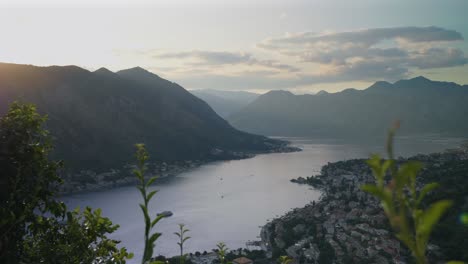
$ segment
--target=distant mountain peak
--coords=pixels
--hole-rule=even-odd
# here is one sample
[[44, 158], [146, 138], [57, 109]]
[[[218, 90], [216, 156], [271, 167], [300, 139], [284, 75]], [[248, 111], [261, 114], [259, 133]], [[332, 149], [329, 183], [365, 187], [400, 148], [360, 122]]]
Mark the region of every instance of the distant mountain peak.
[[272, 96], [270, 95], [277, 96], [294, 96], [294, 94], [289, 91], [283, 90], [272, 90], [264, 94], [265, 95]]
[[391, 88], [393, 85], [390, 83], [386, 81], [378, 81], [374, 83], [374, 84], [367, 88], [368, 89], [384, 89]]
[[93, 72], [98, 73], [102, 72], [105, 73], [103, 72], [108, 73], [114, 73], [108, 69], [104, 67], [102, 67], [98, 69]]
[[156, 74], [151, 72], [139, 66], [137, 66], [132, 68], [122, 70], [117, 72], [117, 74], [121, 74], [126, 75], [131, 74], [131, 75], [150, 76], [161, 78]]
[[139, 72], [144, 73], [146, 73], [155, 74], [139, 66], [137, 66], [132, 68], [127, 69], [127, 71]]
[[125, 70], [136, 71], [145, 72], [149, 72], [149, 71], [139, 66], [135, 66], [137, 67], [133, 67]]
[[403, 83], [415, 83], [422, 84], [433, 83], [436, 81], [433, 81], [423, 76], [416, 76], [418, 77], [413, 77], [415, 78], [401, 80], [396, 82], [395, 85], [397, 85]]
[[325, 95], [330, 94], [328, 92], [324, 90], [320, 90], [320, 91], [315, 94], [318, 95]]
[[427, 89], [435, 85], [435, 86], [439, 86], [441, 82], [433, 81], [423, 76], [419, 76], [414, 78], [403, 80], [398, 81], [394, 83], [394, 86], [399, 87], [405, 87], [413, 89]]
[[421, 81], [428, 82], [432, 82], [431, 80], [423, 76], [419, 76], [411, 79], [408, 80], [411, 81]]
[[357, 89], [353, 88], [347, 88], [341, 91], [343, 93], [352, 93], [358, 91]]
[[102, 67], [97, 70], [93, 72], [96, 74], [106, 76], [114, 76], [117, 74], [104, 67]]

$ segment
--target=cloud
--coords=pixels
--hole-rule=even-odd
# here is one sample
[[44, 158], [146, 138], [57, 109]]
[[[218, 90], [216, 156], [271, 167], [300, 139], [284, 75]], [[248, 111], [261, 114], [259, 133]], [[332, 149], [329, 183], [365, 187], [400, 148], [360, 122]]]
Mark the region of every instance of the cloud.
[[216, 89], [245, 90], [253, 89], [262, 90], [300, 88], [322, 84], [328, 85], [346, 82], [363, 83], [381, 80], [394, 81], [407, 78], [422, 70], [445, 68], [467, 65], [468, 60], [462, 50], [453, 46], [454, 41], [463, 41], [462, 35], [456, 31], [437, 27], [397, 27], [393, 28], [380, 28], [341, 32], [313, 33], [309, 32], [288, 34], [282, 37], [268, 39], [256, 44], [262, 51], [262, 59], [254, 52], [240, 52], [199, 50], [172, 52], [157, 50], [141, 51], [139, 55], [149, 58], [152, 65], [160, 65], [154, 68], [155, 72], [163, 71], [163, 74], [191, 89], [212, 88]]
[[251, 55], [244, 53], [225, 52], [211, 51], [189, 51], [187, 52], [178, 52], [158, 53], [153, 55], [154, 58], [167, 59], [182, 59], [195, 58], [199, 59], [203, 63], [216, 65], [223, 64], [229, 64], [248, 63], [253, 59]]
[[396, 27], [394, 28], [378, 28], [344, 32], [330, 33], [317, 33], [309, 32], [290, 34], [281, 38], [275, 38], [269, 39], [259, 44], [259, 46], [268, 49], [273, 49], [285, 45], [314, 45], [318, 43], [347, 43], [355, 45], [355, 46], [360, 45], [369, 47], [382, 41], [395, 39], [412, 43], [431, 42], [439, 42], [463, 40], [462, 35], [458, 32], [453, 30], [449, 30], [437, 27]]
[[422, 69], [442, 68], [460, 66], [464, 65], [468, 63], [468, 59], [464, 55], [464, 54], [460, 49], [450, 48], [428, 48], [430, 49], [423, 50], [419, 52], [414, 52], [411, 59], [409, 61], [410, 66], [413, 66]]
[[328, 48], [325, 50], [321, 50], [305, 51], [301, 53], [296, 51], [290, 52], [290, 55], [297, 56], [304, 62], [314, 62], [326, 64], [346, 64], [346, 61], [351, 58], [374, 59], [378, 58], [381, 59], [402, 58], [408, 56], [408, 52], [404, 50], [397, 48], [389, 48], [385, 49], [377, 48], [370, 48], [354, 47], [347, 45], [349, 46], [340, 47], [336, 46], [333, 48]]
[[321, 79], [325, 80], [332, 78], [350, 80], [360, 80], [372, 78], [388, 80], [404, 77], [413, 69], [426, 69], [452, 67], [466, 65], [468, 61], [462, 50], [448, 46], [451, 42], [464, 40], [459, 32], [438, 27], [396, 27], [394, 28], [382, 28], [368, 29], [344, 32], [326, 33], [314, 33], [310, 32], [290, 34], [279, 38], [270, 38], [256, 45], [260, 48], [296, 58], [301, 62], [315, 63], [328, 68], [328, 76], [322, 74]]
[[254, 58], [253, 54], [238, 52], [216, 51], [185, 51], [183, 52], [156, 52], [150, 56], [154, 58], [159, 59], [167, 59], [188, 60], [192, 59], [192, 61], [187, 63], [193, 66], [208, 66], [231, 65], [241, 65], [239, 64], [254, 66], [260, 66], [283, 71], [294, 72], [298, 72], [299, 68], [290, 65], [284, 64], [274, 60], [261, 60]]

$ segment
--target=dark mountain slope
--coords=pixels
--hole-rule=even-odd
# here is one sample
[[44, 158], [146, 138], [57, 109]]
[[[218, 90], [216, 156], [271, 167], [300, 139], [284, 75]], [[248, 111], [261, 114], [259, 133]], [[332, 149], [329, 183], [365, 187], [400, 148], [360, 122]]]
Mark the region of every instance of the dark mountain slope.
[[468, 135], [468, 123], [465, 118], [468, 114], [468, 86], [462, 86], [454, 83], [431, 81], [421, 76], [413, 79], [399, 81], [393, 84], [386, 82], [378, 82], [364, 90], [347, 89], [339, 93], [314, 95], [296, 95], [286, 92], [273, 91], [261, 96], [241, 111], [229, 117], [230, 123], [241, 130], [268, 135], [295, 136], [331, 136], [364, 137], [375, 135], [385, 135], [386, 130], [394, 120], [401, 120], [402, 124], [401, 134], [440, 133], [450, 135]]
[[140, 142], [145, 143], [154, 160], [222, 159], [235, 157], [235, 152], [264, 152], [273, 150], [285, 143], [279, 141], [245, 133], [232, 128], [228, 123], [217, 115], [206, 103], [192, 95], [177, 84], [167, 81], [139, 67], [115, 73], [102, 69], [92, 72], [73, 66], [57, 67], [59, 66], [45, 67], [0, 63], [0, 114], [6, 113], [9, 102], [16, 100], [35, 103], [41, 113], [46, 113], [49, 117], [48, 126], [56, 141], [56, 156], [65, 160], [68, 167], [79, 169], [105, 170], [121, 166], [126, 163], [133, 162], [133, 145]]

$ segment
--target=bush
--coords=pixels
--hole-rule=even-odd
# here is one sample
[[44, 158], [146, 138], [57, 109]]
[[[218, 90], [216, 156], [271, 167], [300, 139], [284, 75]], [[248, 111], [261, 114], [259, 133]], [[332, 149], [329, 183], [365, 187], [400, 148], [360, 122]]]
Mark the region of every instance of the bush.
[[69, 212], [65, 205], [54, 198], [56, 188], [61, 182], [58, 172], [62, 166], [62, 162], [50, 160], [49, 155], [53, 149], [48, 131], [42, 129], [46, 118], [38, 114], [34, 106], [25, 104], [13, 103], [7, 114], [0, 119], [0, 167], [2, 171], [0, 182], [0, 263], [90, 263], [97, 260], [101, 263], [125, 263], [125, 259], [131, 258], [132, 254], [127, 253], [125, 248], [117, 248], [118, 241], [107, 238], [107, 234], [114, 232], [118, 227], [107, 218], [101, 217], [101, 209], [93, 210], [87, 207], [82, 213], [79, 209]]

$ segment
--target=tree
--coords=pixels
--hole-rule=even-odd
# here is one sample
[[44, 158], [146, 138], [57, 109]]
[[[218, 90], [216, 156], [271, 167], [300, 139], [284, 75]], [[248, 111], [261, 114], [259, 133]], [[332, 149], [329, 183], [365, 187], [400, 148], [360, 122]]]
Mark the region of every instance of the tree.
[[48, 218], [44, 218], [31, 229], [33, 236], [26, 236], [23, 243], [25, 248], [25, 255], [23, 259], [25, 263], [96, 263], [121, 264], [126, 263], [126, 259], [130, 258], [134, 255], [127, 252], [125, 248], [118, 249], [116, 246], [120, 241], [109, 239], [107, 235], [117, 230], [119, 226], [114, 224], [107, 218], [101, 216], [101, 209], [93, 210], [87, 206], [82, 212], [78, 209], [66, 213], [66, 219]]
[[113, 224], [108, 218], [102, 218], [100, 209], [93, 212], [89, 207], [83, 213], [78, 210], [68, 212], [64, 204], [54, 199], [54, 192], [57, 185], [62, 183], [57, 171], [62, 167], [62, 162], [50, 160], [49, 155], [53, 149], [48, 131], [42, 128], [47, 117], [39, 115], [34, 105], [15, 103], [11, 105], [7, 114], [0, 119], [0, 167], [2, 171], [0, 178], [0, 263], [125, 263], [125, 259], [133, 257], [124, 248], [120, 250], [116, 247], [119, 241], [108, 239], [106, 235], [116, 230], [118, 226]]
[[144, 216], [145, 226], [144, 240], [145, 244], [144, 248], [144, 252], [142, 260], [142, 264], [149, 263], [156, 263], [151, 261], [156, 240], [161, 236], [161, 233], [155, 233], [151, 234], [151, 230], [155, 227], [154, 226], [163, 218], [167, 216], [164, 214], [157, 215], [156, 218], [152, 219], [150, 218], [148, 210], [148, 206], [149, 202], [152, 198], [157, 192], [157, 190], [154, 190], [148, 193], [148, 189], [154, 182], [157, 178], [156, 176], [152, 177], [146, 182], [145, 176], [147, 169], [146, 163], [149, 158], [149, 155], [145, 148], [144, 144], [136, 144], [136, 151], [137, 167], [134, 171], [134, 173], [139, 182], [137, 187], [141, 194], [143, 199], [143, 204], [139, 204]]
[[0, 166], [2, 170], [0, 181], [0, 212], [1, 216], [0, 229], [0, 262], [5, 263], [16, 262], [22, 255], [24, 250], [22, 242], [24, 237], [27, 233], [27, 225], [37, 223], [38, 219], [35, 210], [41, 213], [49, 212], [56, 217], [64, 216], [65, 209], [64, 205], [53, 200], [52, 187], [61, 182], [56, 172], [61, 166], [61, 162], [49, 160], [48, 156], [52, 149], [48, 132], [42, 128], [46, 118], [39, 115], [33, 105], [25, 105], [13, 102], [7, 114], [0, 119]]
[[174, 233], [179, 239], [180, 240], [176, 243], [179, 245], [180, 251], [180, 263], [183, 264], [185, 261], [186, 253], [184, 256], [183, 250], [183, 246], [186, 241], [192, 237], [188, 236], [185, 236], [185, 233], [189, 232], [190, 230], [186, 228], [184, 224], [179, 224], [179, 231]]

